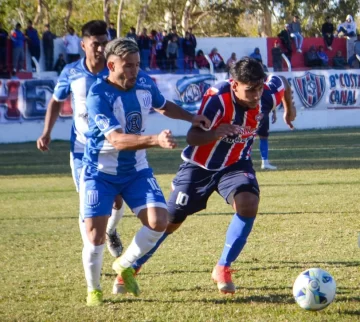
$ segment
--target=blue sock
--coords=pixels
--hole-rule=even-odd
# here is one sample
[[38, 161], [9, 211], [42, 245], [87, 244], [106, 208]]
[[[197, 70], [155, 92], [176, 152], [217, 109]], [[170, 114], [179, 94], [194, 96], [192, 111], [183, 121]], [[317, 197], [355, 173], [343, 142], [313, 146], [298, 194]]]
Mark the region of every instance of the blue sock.
[[262, 160], [268, 160], [268, 139], [266, 139], [260, 138], [260, 142], [259, 147]]
[[252, 229], [254, 221], [256, 217], [245, 217], [238, 215], [240, 214], [235, 213], [229, 226], [226, 235], [225, 245], [220, 259], [218, 265], [226, 266], [230, 266], [233, 261], [238, 257], [246, 243], [248, 237]]
[[132, 264], [132, 268], [136, 269], [134, 270], [138, 269], [148, 261], [153, 255], [158, 248], [162, 243], [170, 234], [165, 232], [162, 236], [157, 242], [153, 248], [147, 253], [136, 261], [136, 262]]

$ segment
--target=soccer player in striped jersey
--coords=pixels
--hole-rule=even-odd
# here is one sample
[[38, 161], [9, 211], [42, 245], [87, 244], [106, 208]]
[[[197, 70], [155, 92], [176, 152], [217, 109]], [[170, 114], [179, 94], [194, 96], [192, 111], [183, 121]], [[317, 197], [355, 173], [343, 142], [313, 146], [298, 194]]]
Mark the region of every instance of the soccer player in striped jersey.
[[[275, 123], [277, 118], [276, 115], [276, 108], [282, 103], [288, 106], [292, 106], [292, 98], [291, 89], [289, 84], [285, 77], [273, 75], [269, 75], [266, 80], [264, 86], [264, 90], [261, 99], [261, 105], [266, 106], [272, 107], [272, 116], [271, 114], [272, 123]], [[277, 167], [270, 164], [268, 160], [268, 154], [269, 146], [268, 142], [270, 117], [268, 113], [266, 113], [260, 122], [259, 127], [257, 131], [260, 141], [259, 146], [262, 160], [261, 169], [277, 170]]]
[[[168, 235], [178, 229], [187, 216], [206, 208], [207, 200], [214, 191], [218, 192], [228, 204], [232, 206], [235, 212], [226, 234], [225, 243], [221, 256], [212, 273], [212, 278], [217, 284], [219, 291], [223, 293], [235, 293], [235, 286], [232, 280], [230, 266], [237, 258], [245, 245], [254, 223], [258, 208], [260, 192], [251, 159], [251, 149], [260, 123], [263, 117], [273, 109], [273, 104], [262, 104], [261, 98], [264, 90], [264, 83], [266, 75], [261, 64], [252, 58], [245, 57], [232, 66], [230, 71], [232, 79], [221, 82], [209, 89], [204, 96], [198, 114], [206, 116], [211, 122], [209, 129], [192, 127], [187, 134], [187, 141], [189, 145], [183, 150], [182, 157], [184, 161], [172, 183], [173, 190], [168, 201], [169, 221], [166, 231], [156, 244], [154, 248], [132, 265], [135, 272], [148, 260]], [[291, 129], [296, 113], [290, 101], [290, 105], [284, 103], [284, 121]], [[119, 288], [119, 292], [124, 290]]]
[[[82, 161], [86, 139], [85, 134], [88, 130], [87, 110], [85, 104], [86, 100], [86, 96], [90, 87], [97, 79], [108, 75], [108, 70], [106, 66], [103, 51], [105, 46], [108, 41], [107, 34], [107, 27], [105, 22], [100, 20], [93, 20], [85, 24], [82, 28], [82, 39], [81, 46], [85, 53], [85, 58], [66, 65], [59, 78], [52, 97], [48, 105], [45, 119], [43, 132], [37, 141], [37, 147], [42, 151], [48, 151], [51, 138], [51, 133], [56, 121], [59, 116], [63, 102], [71, 95], [71, 105], [73, 109], [73, 122], [71, 132], [70, 164], [75, 185], [77, 192], [79, 187], [79, 178], [82, 167]], [[116, 257], [120, 256], [123, 247], [119, 236], [116, 230], [117, 225], [124, 213], [124, 208], [121, 197], [117, 196], [113, 205], [112, 215], [107, 228], [107, 242], [108, 248], [112, 256]], [[84, 241], [84, 224], [80, 221], [80, 228]], [[84, 261], [91, 262], [93, 259], [83, 257]]]
[[143, 224], [122, 256], [114, 261], [113, 268], [119, 275], [127, 290], [138, 297], [140, 291], [134, 276], [133, 263], [153, 248], [166, 229], [168, 216], [167, 206], [163, 194], [154, 177], [146, 157], [146, 148], [159, 147], [172, 150], [176, 145], [170, 130], [163, 130], [159, 135], [143, 135], [146, 125], [146, 120], [152, 107], [159, 113], [171, 118], [191, 122], [194, 128], [203, 124], [207, 128], [211, 124], [205, 115], [193, 115], [171, 102], [166, 100], [150, 77], [139, 69], [140, 62], [139, 49], [136, 42], [129, 38], [118, 38], [106, 44], [105, 54], [110, 75], [106, 78], [97, 80], [90, 88], [86, 103], [89, 115], [89, 129], [84, 158], [84, 165], [80, 178], [80, 202], [81, 213], [85, 221], [87, 235], [93, 249], [99, 256], [91, 271], [85, 271], [88, 288], [88, 305], [102, 305], [102, 291], [100, 285], [100, 277], [106, 225], [111, 211], [112, 201], [117, 194], [121, 194], [124, 200]]

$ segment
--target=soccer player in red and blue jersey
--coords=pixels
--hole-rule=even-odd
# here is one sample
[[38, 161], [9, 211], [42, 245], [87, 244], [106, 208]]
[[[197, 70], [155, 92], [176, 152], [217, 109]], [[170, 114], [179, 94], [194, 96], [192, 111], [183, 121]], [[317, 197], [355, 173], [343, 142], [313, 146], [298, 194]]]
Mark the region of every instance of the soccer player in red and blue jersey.
[[[261, 99], [261, 106], [267, 106], [272, 107], [272, 112], [271, 119], [272, 123], [276, 123], [276, 109], [282, 102], [283, 105], [292, 106], [292, 98], [291, 89], [289, 84], [286, 78], [282, 76], [269, 75], [266, 80], [264, 86], [264, 90]], [[262, 162], [261, 169], [277, 170], [277, 167], [270, 164], [268, 160], [268, 155], [269, 145], [268, 141], [269, 131], [270, 115], [266, 113], [260, 122], [259, 127], [257, 131], [260, 141], [259, 145]]]
[[[168, 202], [169, 222], [166, 231], [152, 250], [131, 266], [137, 271], [156, 250], [161, 243], [171, 233], [178, 229], [187, 216], [206, 208], [207, 200], [214, 191], [218, 192], [228, 204], [232, 206], [235, 212], [226, 234], [225, 243], [222, 254], [212, 273], [212, 277], [221, 293], [235, 293], [235, 286], [232, 281], [230, 266], [237, 258], [245, 245], [254, 223], [258, 209], [260, 192], [251, 160], [251, 150], [260, 122], [273, 108], [273, 104], [262, 104], [261, 98], [263, 93], [266, 75], [261, 64], [252, 58], [245, 57], [232, 66], [230, 73], [233, 79], [221, 82], [209, 89], [204, 96], [201, 107], [198, 113], [207, 117], [211, 122], [211, 126], [207, 128], [201, 128], [191, 127], [187, 135], [188, 146], [183, 150], [182, 157], [184, 161], [172, 183], [173, 189]], [[284, 121], [291, 129], [296, 113], [292, 106], [284, 104]]]

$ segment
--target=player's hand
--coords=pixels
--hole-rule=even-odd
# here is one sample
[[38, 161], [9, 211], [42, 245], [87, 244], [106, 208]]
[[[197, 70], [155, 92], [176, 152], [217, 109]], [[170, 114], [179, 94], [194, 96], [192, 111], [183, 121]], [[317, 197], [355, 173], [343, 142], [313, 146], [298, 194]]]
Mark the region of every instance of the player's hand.
[[292, 110], [286, 111], [285, 111], [283, 116], [284, 120], [284, 122], [288, 125], [290, 129], [294, 129], [294, 127], [292, 123], [295, 119], [296, 115], [296, 109], [294, 108], [290, 109]]
[[194, 116], [191, 122], [193, 126], [203, 128], [201, 129], [208, 130], [211, 124], [210, 120], [205, 116], [203, 115], [194, 115]]
[[277, 120], [277, 115], [275, 111], [272, 112], [272, 116], [271, 121], [273, 125]]
[[177, 145], [177, 144], [173, 136], [171, 131], [167, 129], [168, 130], [163, 130], [157, 137], [159, 146], [166, 149], [174, 149]]
[[221, 139], [221, 138], [230, 136], [239, 135], [241, 131], [241, 127], [237, 125], [229, 124], [220, 124], [219, 127], [218, 127], [214, 130], [216, 139]]
[[37, 141], [37, 148], [41, 151], [48, 151], [49, 149], [49, 145], [51, 141], [51, 139], [50, 135], [44, 134], [40, 136]]

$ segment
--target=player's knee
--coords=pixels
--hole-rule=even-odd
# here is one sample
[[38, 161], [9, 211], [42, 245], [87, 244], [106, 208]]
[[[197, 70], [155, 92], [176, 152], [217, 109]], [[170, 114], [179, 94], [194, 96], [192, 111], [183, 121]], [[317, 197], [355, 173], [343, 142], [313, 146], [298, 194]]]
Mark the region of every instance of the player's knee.
[[123, 200], [121, 196], [119, 195], [118, 194], [115, 198], [113, 205], [113, 209], [118, 210], [120, 210], [123, 204]]
[[157, 231], [165, 231], [167, 227], [168, 221], [168, 214], [166, 209], [158, 208], [157, 208], [154, 213], [149, 215], [148, 218], [148, 224], [150, 229]]
[[234, 197], [234, 203], [235, 203], [234, 207], [236, 210], [236, 212], [242, 216], [247, 217], [255, 217], [257, 213], [258, 209], [259, 201], [259, 197], [255, 194], [248, 192], [241, 192]]
[[99, 232], [92, 230], [87, 232], [87, 238], [89, 243], [93, 245], [97, 246], [101, 245], [105, 243], [106, 237], [105, 235], [99, 234]]

